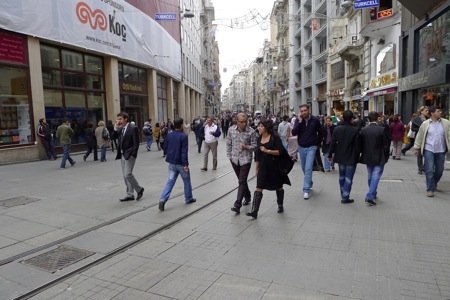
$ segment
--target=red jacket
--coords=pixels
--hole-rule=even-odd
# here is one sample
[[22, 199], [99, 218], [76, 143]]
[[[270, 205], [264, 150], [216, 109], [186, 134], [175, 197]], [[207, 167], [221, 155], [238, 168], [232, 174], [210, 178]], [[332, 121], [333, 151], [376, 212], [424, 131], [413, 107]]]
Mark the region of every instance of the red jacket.
[[396, 122], [392, 122], [390, 125], [390, 131], [392, 139], [392, 141], [402, 141], [404, 136], [404, 130], [405, 132], [404, 124], [400, 121]]

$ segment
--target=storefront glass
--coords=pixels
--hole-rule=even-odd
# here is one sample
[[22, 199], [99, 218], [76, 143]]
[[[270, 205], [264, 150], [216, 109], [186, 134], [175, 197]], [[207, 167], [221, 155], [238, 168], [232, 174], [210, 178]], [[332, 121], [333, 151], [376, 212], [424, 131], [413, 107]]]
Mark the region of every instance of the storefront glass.
[[[86, 123], [91, 122], [95, 127], [99, 120], [104, 120], [106, 112], [104, 86], [103, 65], [102, 58], [69, 50], [63, 49], [48, 45], [41, 45], [42, 74], [43, 78], [44, 90], [45, 116], [53, 131], [62, 123], [64, 119], [69, 119], [75, 134], [72, 140], [72, 144], [85, 143], [86, 140], [85, 133]], [[58, 146], [58, 141], [54, 139], [54, 144]]]
[[18, 144], [27, 144], [32, 142], [29, 103], [27, 79], [27, 71], [23, 69], [10, 68], [6, 67], [0, 67], [0, 147], [3, 146]]
[[158, 109], [158, 120], [161, 121], [167, 121], [168, 117], [168, 109], [167, 88], [167, 83], [166, 78], [160, 75], [157, 75], [157, 87]]
[[419, 52], [418, 63], [418, 70], [419, 72], [445, 63], [450, 64], [450, 22], [448, 21], [450, 18], [450, 10], [447, 11], [418, 31], [418, 39], [416, 39], [416, 46]]
[[429, 106], [434, 105], [442, 107], [442, 117], [449, 119], [450, 113], [450, 85], [448, 84], [446, 85], [442, 85], [431, 87], [424, 88], [419, 90], [417, 99], [416, 108], [424, 105]]

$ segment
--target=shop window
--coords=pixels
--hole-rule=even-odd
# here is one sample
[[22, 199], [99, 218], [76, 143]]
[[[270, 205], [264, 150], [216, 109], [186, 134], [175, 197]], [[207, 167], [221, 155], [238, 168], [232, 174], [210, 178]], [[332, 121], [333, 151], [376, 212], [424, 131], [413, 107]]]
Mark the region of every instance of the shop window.
[[105, 111], [104, 106], [103, 95], [100, 93], [88, 93], [87, 95], [88, 107], [88, 119], [95, 125], [101, 120], [105, 120]]
[[43, 45], [42, 47], [41, 45], [41, 60], [42, 66], [55, 68], [59, 68], [60, 66], [60, 62], [59, 49], [56, 48]]
[[83, 55], [80, 53], [78, 53], [66, 50], [61, 50], [62, 56], [62, 68], [64, 69], [78, 71], [83, 71], [84, 64], [83, 61]]
[[61, 72], [57, 70], [47, 69], [43, 69], [42, 72], [43, 85], [60, 86], [61, 86]]
[[376, 57], [376, 72], [375, 76], [386, 73], [387, 72], [396, 68], [396, 45], [394, 44], [390, 44], [380, 50]]
[[23, 69], [9, 68], [2, 67], [0, 70], [0, 146], [16, 144], [26, 144], [32, 142], [30, 118], [27, 78], [27, 71]]
[[86, 71], [87, 73], [98, 74], [100, 75], [103, 74], [103, 67], [102, 60], [100, 57], [96, 57], [88, 55], [85, 55], [85, 61]]
[[101, 77], [90, 75], [86, 75], [86, 88], [88, 89], [103, 90], [103, 82], [101, 79]]
[[69, 87], [83, 88], [85, 87], [84, 76], [80, 74], [74, 73], [66, 73], [66, 71], [63, 75], [64, 79], [64, 86]]
[[[62, 123], [64, 119], [69, 119], [75, 134], [72, 140], [73, 144], [82, 143], [86, 142], [84, 130], [88, 121], [95, 124], [106, 115], [105, 110], [105, 95], [104, 90], [103, 63], [102, 58], [55, 47], [49, 45], [41, 44], [42, 73], [44, 89], [45, 116], [53, 131]], [[58, 145], [58, 141], [55, 139], [53, 144]]]
[[419, 54], [418, 58], [419, 66], [418, 71], [422, 71], [427, 68], [431, 68], [440, 65], [450, 63], [450, 24], [448, 21], [450, 18], [450, 10], [449, 10], [419, 30], [418, 35], [418, 39], [416, 39], [417, 47]]
[[379, 6], [370, 8], [370, 20], [373, 21], [381, 19], [392, 16], [393, 14], [393, 0], [379, 0]]

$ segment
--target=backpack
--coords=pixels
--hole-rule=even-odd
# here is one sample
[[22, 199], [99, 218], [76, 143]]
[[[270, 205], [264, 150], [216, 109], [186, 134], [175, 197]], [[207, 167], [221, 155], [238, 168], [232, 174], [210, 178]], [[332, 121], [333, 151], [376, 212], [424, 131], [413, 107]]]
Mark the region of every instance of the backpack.
[[143, 131], [144, 136], [149, 136], [153, 133], [151, 132], [149, 127], [145, 127], [144, 126]]

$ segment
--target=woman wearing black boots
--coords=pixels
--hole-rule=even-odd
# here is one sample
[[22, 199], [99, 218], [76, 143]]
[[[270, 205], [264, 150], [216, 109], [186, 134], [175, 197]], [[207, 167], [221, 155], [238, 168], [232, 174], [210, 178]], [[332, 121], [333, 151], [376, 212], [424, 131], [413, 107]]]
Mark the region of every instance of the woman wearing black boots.
[[283, 204], [284, 200], [284, 193], [283, 184], [291, 184], [288, 176], [281, 172], [278, 165], [278, 158], [283, 149], [283, 145], [281, 139], [273, 130], [273, 122], [269, 119], [262, 119], [258, 125], [258, 129], [260, 136], [258, 140], [258, 145], [255, 154], [257, 181], [257, 185], [253, 200], [251, 212], [247, 212], [246, 215], [255, 218], [256, 220], [263, 195], [262, 192], [264, 189], [269, 190], [276, 190], [278, 209], [278, 213], [282, 213], [284, 210]]

